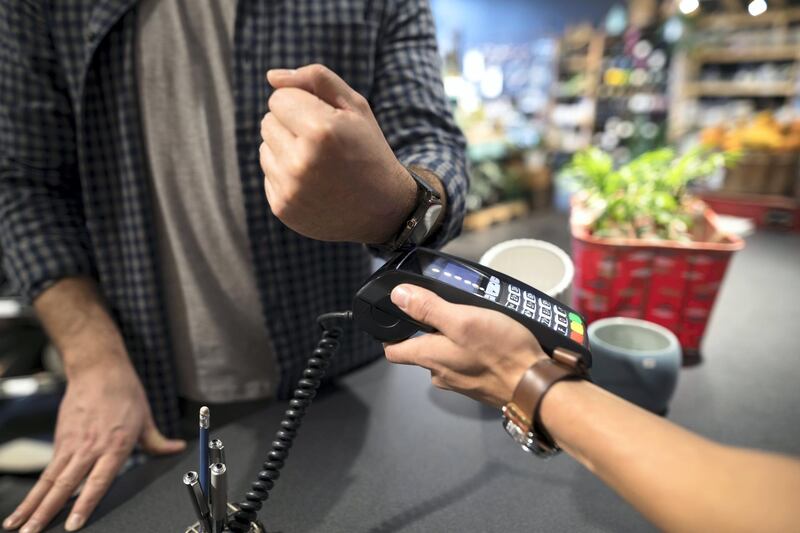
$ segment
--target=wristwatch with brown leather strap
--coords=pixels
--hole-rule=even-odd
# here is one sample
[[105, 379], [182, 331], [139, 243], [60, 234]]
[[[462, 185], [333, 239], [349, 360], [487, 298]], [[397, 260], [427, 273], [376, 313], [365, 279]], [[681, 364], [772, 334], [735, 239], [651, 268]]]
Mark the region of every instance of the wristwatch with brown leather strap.
[[552, 356], [541, 359], [534, 364], [524, 373], [513, 394], [511, 401], [502, 408], [504, 428], [515, 441], [526, 451], [540, 457], [550, 457], [560, 452], [560, 448], [541, 423], [539, 412], [543, 398], [553, 385], [561, 381], [588, 379], [588, 373], [582, 359], [578, 354], [562, 348], [556, 348]]

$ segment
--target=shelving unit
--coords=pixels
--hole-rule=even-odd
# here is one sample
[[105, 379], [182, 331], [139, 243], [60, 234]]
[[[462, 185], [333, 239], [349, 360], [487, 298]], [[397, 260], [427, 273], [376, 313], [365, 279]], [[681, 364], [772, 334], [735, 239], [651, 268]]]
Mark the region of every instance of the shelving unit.
[[706, 48], [695, 51], [692, 56], [695, 61], [706, 63], [751, 63], [771, 61], [792, 60], [797, 60], [800, 56], [800, 50], [797, 46], [781, 45], [777, 45], [773, 47], [759, 46], [754, 48], [734, 49], [719, 47]]
[[687, 84], [686, 89], [687, 96], [696, 97], [762, 97], [789, 98], [793, 97], [796, 91], [796, 84], [791, 81], [701, 81]]
[[775, 109], [791, 102], [800, 95], [800, 8], [770, 7], [769, 11], [757, 17], [751, 16], [735, 2], [731, 2], [735, 12], [711, 13], [698, 19], [692, 39], [697, 43], [687, 50], [680, 52], [673, 64], [671, 76], [674, 80], [671, 100], [669, 122], [669, 140], [677, 141], [704, 125], [704, 103], [713, 99], [724, 103], [726, 98], [742, 100], [755, 110]]
[[[696, 42], [674, 62], [672, 76], [675, 80], [670, 117], [670, 140], [690, 139], [696, 131], [704, 127], [726, 126], [729, 131], [738, 124], [752, 124], [754, 114], [761, 111], [785, 112], [800, 103], [800, 7], [786, 7], [786, 3], [770, 2], [768, 11], [757, 17], [750, 16], [737, 1], [731, 0], [727, 4], [735, 11], [709, 14], [699, 19], [691, 39]], [[754, 148], [745, 152], [737, 167], [728, 171], [721, 189], [702, 193], [704, 200], [719, 213], [752, 218], [759, 227], [780, 228], [797, 231], [800, 227], [800, 173], [796, 161], [790, 164], [792, 153]], [[789, 192], [792, 174], [796, 175], [794, 192]], [[773, 182], [777, 187], [764, 186]]]
[[660, 23], [656, 23], [643, 28], [630, 27], [620, 35], [606, 37], [600, 83], [597, 95], [597, 109], [593, 141], [595, 145], [613, 154], [615, 161], [626, 162], [644, 152], [663, 146], [666, 134], [665, 124], [669, 106], [668, 89], [668, 73], [672, 54], [670, 44], [664, 41]]
[[596, 113], [596, 97], [603, 54], [604, 34], [595, 30], [591, 25], [579, 25], [567, 29], [564, 35], [559, 41], [558, 46], [556, 75], [551, 94], [551, 102], [549, 110], [549, 124], [547, 134], [547, 146], [551, 153], [555, 155], [554, 167], [558, 167], [566, 157], [590, 144]]

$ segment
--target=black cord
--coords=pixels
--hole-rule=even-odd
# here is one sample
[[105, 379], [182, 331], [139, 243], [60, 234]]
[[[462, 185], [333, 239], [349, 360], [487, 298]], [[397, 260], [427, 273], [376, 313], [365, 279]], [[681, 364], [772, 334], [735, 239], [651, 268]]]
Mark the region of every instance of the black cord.
[[337, 351], [342, 330], [341, 324], [352, 319], [352, 311], [325, 313], [317, 318], [317, 322], [323, 330], [322, 336], [316, 348], [308, 361], [302, 377], [294, 391], [284, 418], [281, 422], [267, 460], [262, 464], [263, 470], [258, 473], [258, 479], [251, 484], [251, 490], [245, 494], [245, 500], [237, 505], [238, 509], [228, 521], [228, 526], [231, 531], [241, 533], [249, 531], [253, 522], [279, 476], [307, 409], [314, 398], [329, 365], [329, 360]]

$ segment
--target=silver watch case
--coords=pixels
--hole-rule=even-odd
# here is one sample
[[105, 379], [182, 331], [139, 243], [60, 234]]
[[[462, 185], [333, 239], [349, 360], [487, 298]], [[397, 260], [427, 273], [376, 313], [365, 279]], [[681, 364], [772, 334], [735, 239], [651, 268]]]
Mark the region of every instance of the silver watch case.
[[560, 448], [556, 447], [552, 449], [548, 449], [541, 447], [534, 435], [530, 432], [526, 432], [512, 421], [505, 417], [502, 417], [502, 424], [504, 429], [515, 442], [520, 445], [523, 450], [540, 458], [548, 458], [556, 455], [561, 452]]

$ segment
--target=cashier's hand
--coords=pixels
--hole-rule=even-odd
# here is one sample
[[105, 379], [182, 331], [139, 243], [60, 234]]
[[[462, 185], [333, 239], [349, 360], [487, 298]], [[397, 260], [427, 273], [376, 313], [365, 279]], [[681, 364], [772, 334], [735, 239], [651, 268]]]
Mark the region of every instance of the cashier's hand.
[[119, 472], [137, 443], [147, 452], [153, 454], [174, 453], [185, 449], [185, 442], [167, 439], [156, 428], [143, 387], [130, 363], [126, 361], [94, 365], [68, 376], [68, 385], [60, 406], [56, 427], [54, 456], [38, 481], [15, 511], [3, 523], [4, 529], [20, 528], [23, 533], [33, 533], [42, 530], [65, 505], [82, 482], [83, 487], [73, 506], [65, 525], [66, 531], [73, 531], [82, 527]]
[[265, 190], [272, 212], [284, 223], [298, 233], [318, 240], [383, 243], [393, 236], [413, 210], [416, 196], [416, 184], [391, 150], [365, 98], [351, 88], [337, 75], [322, 65], [315, 64], [292, 70], [272, 70], [268, 72], [268, 81], [275, 89], [269, 100], [269, 111], [261, 122], [260, 163], [265, 176]]
[[501, 313], [471, 306], [451, 304], [426, 289], [405, 284], [395, 288], [391, 295], [392, 302], [411, 317], [436, 329], [438, 333], [422, 335], [396, 344], [385, 345], [386, 358], [393, 363], [418, 365], [430, 370], [433, 384], [442, 389], [455, 391], [498, 408], [510, 401], [515, 388], [525, 371], [540, 358], [547, 357], [534, 336], [522, 325]]

